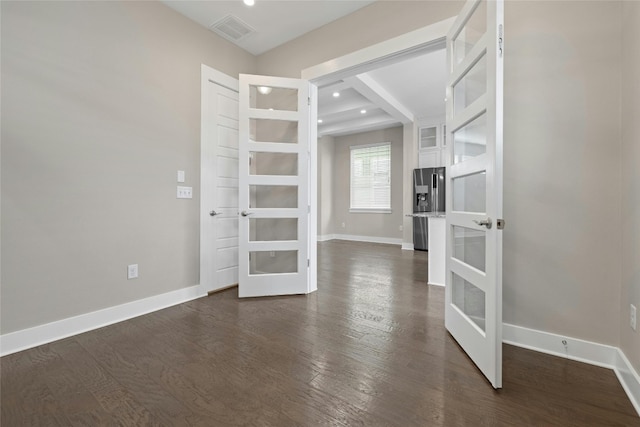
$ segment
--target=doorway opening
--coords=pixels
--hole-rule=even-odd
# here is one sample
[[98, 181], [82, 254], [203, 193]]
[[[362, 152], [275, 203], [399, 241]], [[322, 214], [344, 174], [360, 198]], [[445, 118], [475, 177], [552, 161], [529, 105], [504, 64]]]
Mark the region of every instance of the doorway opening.
[[[413, 172], [415, 168], [444, 166], [446, 161], [444, 137], [446, 72], [445, 35], [454, 20], [449, 19], [382, 43], [304, 70], [301, 76], [318, 86], [318, 174], [316, 178], [318, 227], [318, 240], [348, 240], [401, 245], [402, 249], [413, 250], [413, 218], [405, 215], [413, 213]], [[420, 146], [418, 138], [423, 128], [433, 132], [433, 145]], [[440, 249], [442, 278], [432, 282], [444, 286], [444, 239]], [[377, 153], [365, 154], [365, 159], [358, 159], [354, 153], [363, 147], [365, 152], [370, 146]], [[380, 154], [377, 146], [389, 144], [389, 152]], [[364, 191], [356, 186], [362, 178], [365, 182], [364, 197], [357, 196]], [[356, 204], [362, 200], [372, 203], [363, 210]]]

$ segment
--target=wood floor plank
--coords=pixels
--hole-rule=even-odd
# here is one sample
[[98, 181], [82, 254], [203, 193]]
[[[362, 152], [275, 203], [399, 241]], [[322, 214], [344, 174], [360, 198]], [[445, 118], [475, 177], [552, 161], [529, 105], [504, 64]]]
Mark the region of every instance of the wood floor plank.
[[396, 246], [331, 240], [318, 245], [318, 292], [304, 296], [239, 299], [235, 288], [81, 335], [5, 357], [0, 360], [1, 380], [0, 410], [2, 426], [153, 426], [435, 426], [640, 426], [640, 420], [612, 371], [515, 347], [504, 345], [503, 390], [494, 390], [444, 328], [444, 288], [426, 285], [428, 253], [403, 251]]

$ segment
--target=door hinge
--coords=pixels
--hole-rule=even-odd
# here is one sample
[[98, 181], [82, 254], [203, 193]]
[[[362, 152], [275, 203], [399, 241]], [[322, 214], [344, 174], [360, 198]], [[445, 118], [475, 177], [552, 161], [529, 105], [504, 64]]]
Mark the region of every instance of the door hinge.
[[505, 225], [505, 220], [503, 219], [497, 219], [496, 224], [497, 229], [502, 230], [504, 229]]
[[307, 264], [309, 268], [310, 266], [310, 259], [306, 260], [309, 262]]
[[308, 206], [308, 213], [310, 213], [310, 212], [311, 208], [310, 210], [311, 206], [309, 204]]
[[312, 98], [308, 97], [308, 106], [312, 105], [311, 104], [311, 99]]
[[498, 49], [499, 57], [502, 58], [503, 56], [503, 38], [504, 40], [503, 31], [503, 26], [504, 25], [500, 24], [498, 30]]

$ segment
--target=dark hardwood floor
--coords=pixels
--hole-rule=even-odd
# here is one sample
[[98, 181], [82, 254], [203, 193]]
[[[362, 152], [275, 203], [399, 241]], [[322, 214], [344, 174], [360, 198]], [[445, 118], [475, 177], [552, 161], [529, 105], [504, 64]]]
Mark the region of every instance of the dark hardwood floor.
[[504, 350], [504, 389], [494, 391], [443, 327], [444, 288], [426, 286], [427, 253], [402, 251], [397, 246], [334, 241], [319, 244], [319, 291], [311, 295], [238, 300], [236, 288], [98, 330], [1, 358], [1, 426], [144, 426], [148, 425], [261, 426], [640, 426], [640, 420], [612, 371], [505, 345]]

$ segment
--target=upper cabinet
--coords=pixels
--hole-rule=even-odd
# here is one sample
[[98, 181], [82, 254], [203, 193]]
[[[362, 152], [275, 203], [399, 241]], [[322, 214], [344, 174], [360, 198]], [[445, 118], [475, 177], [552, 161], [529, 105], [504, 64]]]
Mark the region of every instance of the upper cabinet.
[[443, 122], [424, 126], [418, 125], [418, 153], [419, 159], [418, 164], [419, 168], [438, 167], [445, 166], [447, 153], [446, 146], [446, 128]]
[[419, 127], [419, 150], [421, 150], [437, 148], [439, 145], [438, 136], [439, 138], [438, 126], [431, 126], [427, 127]]

